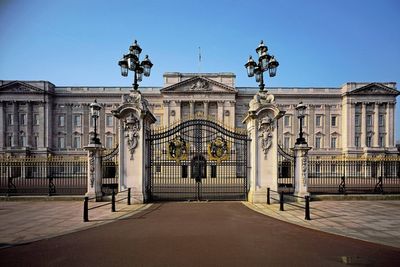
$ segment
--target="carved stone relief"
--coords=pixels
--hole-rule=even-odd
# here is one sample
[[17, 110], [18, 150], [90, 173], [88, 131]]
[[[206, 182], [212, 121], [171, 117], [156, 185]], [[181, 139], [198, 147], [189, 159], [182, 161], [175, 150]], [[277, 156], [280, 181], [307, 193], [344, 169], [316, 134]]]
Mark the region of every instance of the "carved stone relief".
[[90, 185], [92, 189], [94, 185], [95, 175], [95, 163], [94, 165], [95, 157], [95, 151], [90, 151], [89, 154], [89, 163], [90, 179]]
[[138, 144], [138, 140], [140, 127], [140, 123], [138, 119], [135, 117], [133, 113], [130, 113], [124, 120], [124, 126], [125, 136], [127, 139], [128, 144], [128, 148], [130, 152], [130, 159], [133, 160], [133, 155]]
[[258, 128], [259, 132], [259, 137], [261, 140], [261, 146], [263, 150], [265, 155], [266, 155], [268, 151], [272, 144], [274, 126], [274, 122], [267, 114], [266, 116], [262, 118], [259, 122]]

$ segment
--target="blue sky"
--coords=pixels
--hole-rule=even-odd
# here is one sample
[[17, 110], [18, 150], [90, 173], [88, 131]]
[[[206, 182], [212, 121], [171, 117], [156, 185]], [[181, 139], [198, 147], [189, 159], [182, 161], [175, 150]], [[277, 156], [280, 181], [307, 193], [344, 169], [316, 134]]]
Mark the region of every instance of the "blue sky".
[[[280, 63], [277, 77], [267, 80], [267, 86], [338, 87], [349, 81], [378, 82], [390, 81], [400, 82], [400, 1], [381, 0], [291, 1], [287, 0], [259, 1], [212, 0], [172, 1], [152, 0], [128, 1], [24, 0], [0, 0], [0, 79], [48, 80], [57, 85], [129, 86], [132, 82], [130, 77], [121, 78], [117, 62], [135, 38], [139, 40], [144, 55], [148, 53], [154, 64], [152, 75], [140, 84], [144, 86], [161, 86], [163, 72], [199, 72], [198, 47], [201, 47], [202, 55], [201, 72], [234, 72], [237, 77], [237, 86], [257, 86], [254, 80], [247, 77], [243, 65], [251, 53], [255, 57], [255, 49], [262, 38], [268, 46], [270, 53], [275, 55]], [[400, 110], [397, 104], [396, 121], [398, 130], [400, 123]], [[400, 135], [396, 132], [398, 140]]]

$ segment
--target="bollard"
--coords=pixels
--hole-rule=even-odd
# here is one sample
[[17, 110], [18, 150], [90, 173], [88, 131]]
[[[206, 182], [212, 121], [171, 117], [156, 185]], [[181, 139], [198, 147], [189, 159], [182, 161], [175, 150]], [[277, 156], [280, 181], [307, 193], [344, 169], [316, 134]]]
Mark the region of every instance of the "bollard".
[[83, 220], [84, 222], [88, 222], [89, 221], [88, 216], [88, 204], [89, 198], [86, 196], [84, 199], [84, 205], [83, 216]]
[[270, 205], [270, 189], [268, 186], [267, 191], [267, 204]]
[[284, 211], [284, 195], [282, 190], [280, 193], [280, 211]]
[[310, 215], [310, 196], [305, 196], [306, 203], [305, 204], [305, 220], [311, 220]]
[[115, 206], [115, 192], [113, 188], [112, 195], [112, 201], [111, 205], [112, 203], [111, 207], [111, 211], [114, 212], [116, 211]]
[[131, 205], [131, 188], [128, 188], [128, 205]]

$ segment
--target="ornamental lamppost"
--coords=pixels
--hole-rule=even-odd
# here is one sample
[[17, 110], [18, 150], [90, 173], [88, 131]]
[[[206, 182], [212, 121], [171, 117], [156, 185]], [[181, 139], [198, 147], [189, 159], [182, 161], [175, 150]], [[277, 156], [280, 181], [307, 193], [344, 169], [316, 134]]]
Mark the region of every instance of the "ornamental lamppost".
[[94, 133], [90, 141], [90, 144], [101, 144], [100, 140], [97, 136], [97, 120], [100, 114], [101, 106], [101, 105], [97, 103], [97, 100], [94, 100], [94, 102], [90, 104], [90, 110], [91, 116], [94, 122]]
[[260, 83], [259, 84], [260, 92], [263, 92], [265, 87], [263, 73], [268, 70], [270, 78], [276, 76], [277, 67], [279, 66], [279, 62], [273, 56], [268, 54], [268, 47], [264, 45], [263, 41], [261, 40], [260, 44], [256, 50], [259, 57], [257, 64], [253, 59], [252, 56], [249, 56], [249, 59], [245, 66], [247, 70], [248, 77], [252, 77], [255, 76], [256, 82]]
[[295, 144], [297, 145], [304, 144], [308, 144], [303, 136], [303, 130], [302, 128], [303, 122], [305, 115], [306, 105], [304, 105], [301, 101], [295, 108], [297, 112], [297, 117], [299, 118], [300, 124], [299, 132], [299, 136], [297, 139]]
[[142, 50], [135, 40], [133, 45], [130, 46], [128, 54], [124, 54], [122, 59], [118, 63], [121, 68], [121, 75], [125, 77], [128, 76], [128, 70], [133, 71], [134, 75], [133, 87], [135, 91], [138, 89], [138, 82], [142, 82], [143, 75], [147, 77], [150, 76], [150, 72], [153, 65], [149, 59], [147, 54], [141, 63], [139, 60], [139, 57]]

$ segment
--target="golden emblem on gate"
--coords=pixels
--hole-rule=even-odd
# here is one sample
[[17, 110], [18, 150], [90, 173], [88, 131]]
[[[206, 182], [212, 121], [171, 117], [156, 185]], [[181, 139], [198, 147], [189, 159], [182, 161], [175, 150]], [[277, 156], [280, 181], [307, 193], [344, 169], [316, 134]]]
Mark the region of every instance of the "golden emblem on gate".
[[174, 160], [179, 164], [181, 160], [186, 160], [189, 148], [189, 144], [187, 144], [185, 140], [179, 135], [177, 135], [173, 140], [169, 142], [168, 147], [168, 159], [170, 160]]
[[219, 136], [216, 139], [208, 144], [208, 151], [209, 159], [211, 160], [215, 160], [219, 162], [223, 160], [228, 160], [230, 155], [229, 154], [230, 149], [228, 143], [223, 137]]

